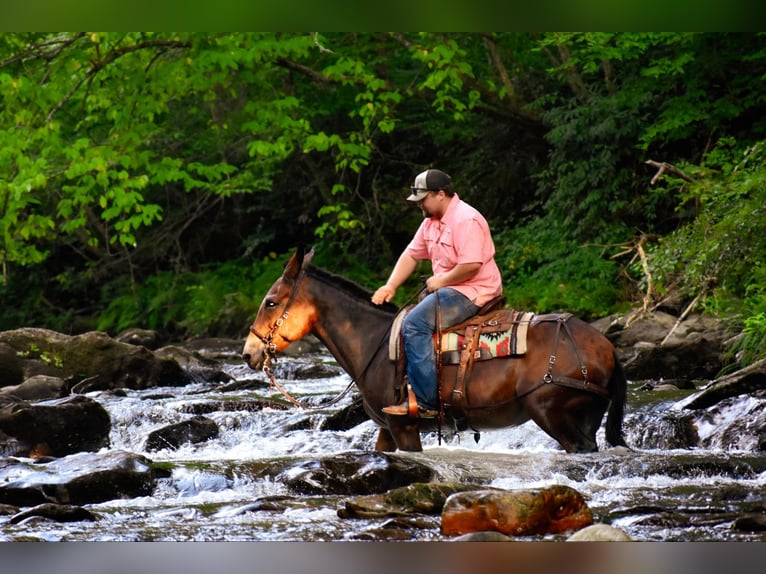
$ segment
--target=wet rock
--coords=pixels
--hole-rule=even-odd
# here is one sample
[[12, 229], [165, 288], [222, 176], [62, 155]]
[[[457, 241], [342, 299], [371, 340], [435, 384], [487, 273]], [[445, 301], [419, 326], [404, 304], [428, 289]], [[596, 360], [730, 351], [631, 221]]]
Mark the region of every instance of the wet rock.
[[363, 402], [361, 395], [357, 395], [351, 405], [347, 406], [324, 418], [320, 424], [319, 430], [328, 431], [346, 431], [370, 419], [364, 409]]
[[73, 392], [82, 393], [90, 391], [120, 388], [143, 389], [159, 386], [183, 386], [192, 381], [176, 361], [158, 357], [146, 348], [115, 341], [104, 333], [95, 331], [75, 336], [66, 335], [45, 329], [25, 328], [11, 331], [0, 332], [0, 346], [7, 345], [13, 350], [15, 358], [8, 358], [7, 347], [0, 355], [0, 362], [10, 359], [8, 364], [0, 365], [0, 370], [16, 377], [3, 382], [7, 385], [19, 384], [29, 377], [40, 374], [59, 377], [68, 382]]
[[184, 444], [193, 444], [203, 442], [219, 436], [219, 428], [216, 422], [202, 415], [158, 429], [150, 433], [145, 444], [145, 451], [154, 451], [165, 449], [175, 450]]
[[606, 318], [593, 322], [593, 326], [603, 332], [614, 344], [629, 380], [645, 380], [674, 379], [680, 381], [707, 381], [713, 379], [723, 367], [726, 342], [728, 335], [720, 320], [692, 313], [677, 325], [678, 317], [661, 311], [647, 312], [636, 310], [623, 316]]
[[290, 489], [305, 494], [363, 494], [378, 493], [415, 482], [427, 482], [433, 477], [434, 471], [427, 466], [418, 462], [393, 456], [385, 453], [349, 452], [320, 459], [308, 460], [288, 468], [278, 476]]
[[604, 524], [593, 524], [582, 529], [567, 538], [567, 542], [579, 542], [583, 541], [594, 542], [617, 542], [632, 541], [629, 535], [622, 530], [613, 526]]
[[579, 492], [567, 486], [556, 485], [534, 491], [509, 491], [483, 490], [453, 494], [446, 501], [442, 514], [442, 533], [446, 535], [464, 534], [471, 532], [494, 530], [511, 536], [522, 536], [559, 533], [571, 530], [578, 530], [593, 523], [592, 513]]
[[762, 532], [766, 531], [766, 512], [761, 512], [757, 513], [749, 513], [738, 518], [733, 522], [732, 527], [733, 530], [750, 532]]
[[115, 341], [138, 346], [142, 346], [150, 350], [154, 350], [160, 347], [162, 339], [159, 333], [155, 330], [135, 328], [131, 328], [124, 331], [115, 336]]
[[163, 475], [161, 471], [153, 467], [153, 463], [145, 457], [123, 451], [111, 451], [103, 453], [81, 453], [72, 455], [43, 464], [16, 461], [0, 468], [0, 503], [22, 506], [33, 506], [46, 503], [81, 505], [97, 503], [119, 498], [130, 498], [150, 495], [155, 486], [157, 478]]
[[345, 501], [343, 508], [338, 511], [339, 518], [368, 518], [398, 516], [404, 516], [412, 514], [424, 514], [431, 515], [440, 514], [448, 497], [456, 493], [487, 489], [483, 486], [448, 482], [433, 482], [423, 483], [419, 482], [391, 490], [384, 494], [377, 494]]
[[0, 394], [12, 395], [17, 398], [23, 401], [36, 401], [59, 398], [68, 394], [67, 386], [65, 381], [59, 377], [55, 377], [46, 375], [36, 375], [27, 379], [19, 385], [8, 386], [0, 388]]
[[96, 521], [98, 518], [95, 514], [80, 506], [76, 506], [51, 503], [45, 503], [15, 514], [10, 520], [10, 524], [17, 524], [31, 517], [40, 517], [58, 522]]
[[451, 541], [458, 542], [506, 542], [513, 541], [513, 538], [496, 531], [481, 531], [479, 532], [471, 532], [451, 539]]
[[18, 402], [14, 404], [6, 404], [0, 411], [0, 450], [6, 454], [35, 458], [43, 455], [62, 456], [82, 451], [94, 451], [108, 445], [111, 428], [110, 416], [101, 404], [91, 398], [82, 396], [70, 396], [65, 398], [35, 403]]
[[215, 412], [231, 412], [236, 411], [257, 412], [266, 408], [278, 410], [288, 410], [290, 407], [284, 404], [264, 399], [248, 399], [246, 400], [235, 400], [211, 401], [187, 404], [181, 407], [181, 412], [199, 415]]
[[683, 405], [685, 409], [699, 409], [709, 407], [727, 398], [766, 389], [766, 358], [735, 372], [716, 379], [698, 393], [689, 398]]
[[160, 348], [155, 351], [155, 355], [160, 358], [173, 361], [179, 364], [189, 375], [196, 382], [213, 382], [217, 383], [221, 382], [225, 383], [233, 380], [230, 375], [221, 370], [219, 362], [215, 360], [205, 357], [198, 352], [172, 345]]

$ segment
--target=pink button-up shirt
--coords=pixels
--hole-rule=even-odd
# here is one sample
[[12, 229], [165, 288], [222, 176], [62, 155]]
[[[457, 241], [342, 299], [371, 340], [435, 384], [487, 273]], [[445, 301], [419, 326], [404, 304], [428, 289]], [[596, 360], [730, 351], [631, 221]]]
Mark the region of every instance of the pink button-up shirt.
[[463, 282], [448, 286], [462, 293], [480, 307], [502, 293], [502, 278], [494, 259], [495, 249], [487, 222], [480, 212], [462, 200], [455, 193], [448, 208], [441, 219], [434, 217], [424, 219], [405, 251], [416, 260], [430, 259], [434, 275], [447, 272], [459, 264], [480, 262], [481, 266], [475, 275]]

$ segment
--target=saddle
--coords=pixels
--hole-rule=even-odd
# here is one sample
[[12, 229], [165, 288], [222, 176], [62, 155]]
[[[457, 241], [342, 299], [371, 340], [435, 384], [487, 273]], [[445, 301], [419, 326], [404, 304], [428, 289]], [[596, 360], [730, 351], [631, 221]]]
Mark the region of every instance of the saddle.
[[[464, 401], [466, 381], [470, 379], [474, 362], [504, 357], [524, 355], [527, 348], [526, 340], [528, 327], [534, 317], [534, 313], [502, 308], [506, 298], [499, 296], [487, 303], [477, 314], [462, 322], [441, 330], [441, 341], [436, 340], [438, 335], [434, 335], [434, 342], [441, 365], [459, 365], [450, 400], [444, 400], [454, 407], [461, 408]], [[389, 358], [397, 363], [396, 385], [398, 390], [404, 386], [405, 356], [401, 331], [401, 325], [411, 307], [404, 309], [396, 318], [392, 327], [389, 342]]]

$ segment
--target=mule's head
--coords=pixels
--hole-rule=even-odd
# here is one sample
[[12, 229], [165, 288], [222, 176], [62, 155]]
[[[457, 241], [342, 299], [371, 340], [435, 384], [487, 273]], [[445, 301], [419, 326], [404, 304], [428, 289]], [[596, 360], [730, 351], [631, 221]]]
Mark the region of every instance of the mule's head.
[[287, 261], [283, 274], [271, 287], [264, 298], [245, 342], [242, 356], [245, 362], [253, 369], [261, 368], [268, 356], [273, 356], [310, 332], [316, 319], [315, 308], [307, 299], [302, 288], [304, 275], [301, 271], [308, 265], [313, 255], [313, 249], [306, 254], [301, 248]]

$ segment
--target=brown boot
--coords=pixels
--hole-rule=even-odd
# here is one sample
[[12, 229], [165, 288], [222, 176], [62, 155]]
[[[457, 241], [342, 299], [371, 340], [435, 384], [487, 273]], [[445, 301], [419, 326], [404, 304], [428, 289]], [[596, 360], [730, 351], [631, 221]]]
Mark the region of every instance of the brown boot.
[[417, 404], [417, 400], [410, 386], [408, 389], [408, 398], [399, 404], [387, 406], [382, 409], [384, 413], [392, 415], [401, 416], [408, 415], [412, 418], [420, 417], [421, 418], [434, 418], [438, 415], [438, 411], [421, 407]]

